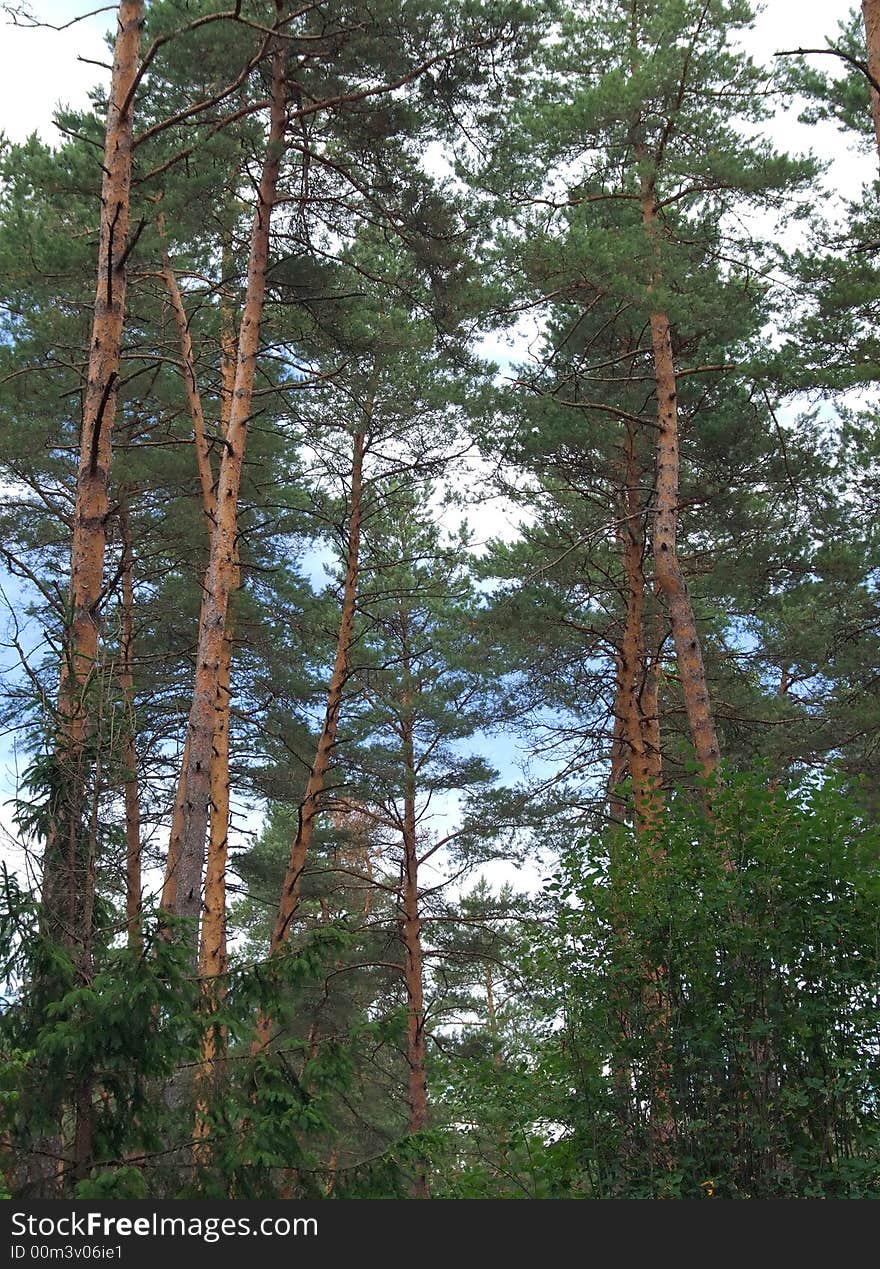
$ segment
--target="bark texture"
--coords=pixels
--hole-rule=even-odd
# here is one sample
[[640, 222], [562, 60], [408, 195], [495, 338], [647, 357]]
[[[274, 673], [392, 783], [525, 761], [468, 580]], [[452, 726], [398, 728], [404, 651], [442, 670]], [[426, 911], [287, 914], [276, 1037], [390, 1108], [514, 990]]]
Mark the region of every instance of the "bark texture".
[[644, 560], [645, 549], [644, 518], [645, 512], [639, 492], [641, 477], [634, 431], [629, 427], [625, 438], [621, 506], [623, 513], [619, 536], [623, 567], [626, 606], [623, 634], [618, 652], [615, 720], [617, 749], [612, 761], [612, 777], [619, 781], [627, 774], [631, 776], [637, 833], [655, 831], [662, 813], [662, 756], [660, 751], [656, 667], [647, 651]]
[[[214, 1013], [222, 1002], [226, 989], [225, 977], [228, 965], [226, 911], [226, 875], [228, 863], [228, 836], [230, 820], [230, 776], [229, 767], [233, 653], [234, 645], [234, 605], [230, 604], [227, 614], [226, 631], [218, 680], [218, 694], [211, 764], [211, 811], [199, 955], [199, 967], [204, 1007], [209, 1015]], [[194, 1134], [203, 1158], [210, 1152], [208, 1112], [211, 1097], [218, 1093], [226, 1061], [228, 1035], [225, 1027], [215, 1024], [206, 1028], [199, 1079], [200, 1090]], [[224, 303], [221, 343], [222, 367], [221, 430], [224, 437], [228, 429], [235, 375], [235, 330], [231, 308]], [[216, 508], [213, 484], [210, 493], [205, 499], [206, 511], [213, 524]], [[237, 590], [240, 581], [238, 557], [236, 549], [233, 590]]]
[[[420, 918], [415, 790], [416, 778], [413, 738], [413, 718], [411, 692], [405, 685], [401, 721], [404, 788], [403, 843], [404, 848], [401, 929], [404, 952], [404, 976], [407, 1000], [407, 1046], [409, 1117], [408, 1129], [411, 1134], [417, 1134], [426, 1128], [428, 1107], [426, 1075], [426, 1048], [424, 994], [424, 964]], [[429, 1198], [429, 1190], [426, 1161], [418, 1160], [413, 1185], [413, 1197]]]
[[[68, 621], [60, 670], [56, 747], [56, 779], [43, 859], [41, 921], [46, 934], [69, 949], [78, 979], [88, 983], [92, 973], [92, 934], [95, 900], [95, 866], [101, 694], [99, 655], [100, 606], [104, 580], [112, 448], [124, 324], [132, 159], [133, 90], [137, 73], [144, 8], [143, 0], [120, 0], [105, 129], [96, 291], [90, 339], [72, 532]], [[72, 1171], [76, 1179], [86, 1179], [91, 1169], [93, 1141], [92, 1077], [86, 1074], [73, 1095]], [[30, 1167], [35, 1197], [54, 1197], [62, 1176], [50, 1154], [61, 1158], [61, 1138], [42, 1142]]]
[[276, 195], [285, 135], [287, 90], [286, 79], [287, 41], [272, 54], [270, 125], [251, 235], [246, 286], [238, 343], [233, 395], [217, 489], [217, 508], [200, 617], [194, 690], [186, 733], [185, 760], [179, 783], [180, 814], [173, 826], [168, 856], [176, 875], [167, 906], [174, 915], [196, 918], [200, 912], [202, 880], [211, 791], [212, 754], [229, 597], [234, 587], [236, 572], [237, 505], [250, 416], [266, 284], [271, 216]]
[[123, 753], [126, 842], [126, 906], [128, 946], [137, 947], [141, 945], [141, 888], [142, 882], [139, 791], [138, 787], [134, 685], [134, 561], [131, 528], [127, 504], [123, 500], [118, 511], [121, 543], [121, 635], [119, 684], [126, 706], [126, 729]]
[[[719, 764], [720, 754], [696, 621], [686, 581], [678, 558], [677, 539], [680, 476], [679, 429], [676, 375], [668, 314], [658, 308], [650, 313], [650, 322], [656, 389], [658, 430], [656, 452], [657, 468], [656, 481], [657, 495], [653, 541], [654, 576], [657, 588], [666, 602], [691, 737], [702, 774], [710, 778]], [[656, 243], [658, 209], [656, 195], [652, 185], [643, 179], [641, 206], [644, 226], [652, 243]], [[652, 292], [660, 282], [659, 272], [655, 272], [651, 285]]]
[[[880, 83], [880, 0], [862, 0], [862, 9], [865, 31], [868, 69], [874, 81]], [[880, 95], [872, 84], [870, 88], [872, 114], [879, 159], [880, 157]]]
[[105, 132], [97, 279], [83, 412], [71, 550], [70, 583], [70, 622], [60, 674], [58, 756], [59, 792], [44, 857], [43, 908], [47, 931], [80, 952], [81, 973], [87, 975], [89, 933], [83, 915], [91, 906], [83, 838], [87, 780], [90, 764], [86, 751], [97, 686], [98, 640], [109, 508], [108, 491], [112, 459], [112, 439], [121, 357], [126, 291], [125, 265], [129, 222], [132, 157], [132, 89], [137, 75], [144, 0], [121, 0], [119, 11]]
[[183, 375], [188, 405], [192, 422], [197, 464], [202, 496], [203, 508], [212, 525], [216, 518], [216, 500], [214, 482], [202, 400], [197, 381], [193, 345], [188, 319], [175, 273], [164, 241], [165, 233], [164, 215], [160, 213], [158, 220], [159, 231], [163, 239], [163, 262], [162, 273], [180, 339]]

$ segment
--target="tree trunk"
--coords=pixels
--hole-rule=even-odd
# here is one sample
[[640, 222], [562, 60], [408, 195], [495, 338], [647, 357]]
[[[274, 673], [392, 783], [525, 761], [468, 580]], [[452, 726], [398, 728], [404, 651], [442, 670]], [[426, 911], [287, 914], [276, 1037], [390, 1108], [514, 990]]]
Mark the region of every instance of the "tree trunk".
[[[426, 1054], [422, 943], [419, 898], [415, 791], [416, 775], [414, 754], [412, 696], [408, 680], [408, 652], [404, 652], [404, 689], [401, 718], [403, 779], [404, 783], [403, 846], [404, 847], [401, 930], [404, 948], [404, 976], [407, 1000], [407, 1045], [409, 1118], [408, 1129], [410, 1134], [418, 1134], [426, 1128], [427, 1116]], [[429, 1190], [426, 1160], [419, 1158], [413, 1183], [413, 1197], [429, 1198]], [[406, 638], [404, 621], [404, 643]]]
[[132, 91], [137, 70], [144, 0], [121, 0], [106, 120], [96, 292], [83, 411], [70, 566], [70, 621], [60, 673], [57, 753], [59, 786], [44, 856], [43, 915], [46, 932], [76, 949], [89, 940], [82, 914], [93, 905], [83, 890], [89, 885], [82, 835], [89, 761], [86, 751], [93, 705], [90, 699], [97, 661], [100, 599], [102, 591], [109, 505], [108, 488], [112, 458], [111, 436], [115, 413], [125, 309], [125, 265], [129, 219], [132, 154]]
[[623, 559], [626, 602], [624, 629], [618, 655], [618, 704], [623, 752], [622, 765], [631, 773], [636, 831], [640, 834], [656, 831], [662, 812], [662, 757], [655, 723], [657, 711], [656, 677], [647, 655], [645, 625], [645, 582], [643, 562], [645, 543], [643, 528], [644, 511], [639, 493], [640, 476], [634, 431], [628, 427], [624, 447], [624, 478], [622, 494], [623, 517], [619, 537]]
[[[202, 981], [203, 1005], [208, 1016], [216, 1012], [224, 993], [223, 979], [227, 969], [226, 915], [226, 872], [228, 860], [228, 831], [230, 810], [229, 745], [232, 645], [232, 624], [230, 611], [219, 676], [219, 698], [211, 770], [211, 802], [210, 835], [205, 880], [205, 889], [199, 951], [199, 976]], [[226, 1028], [210, 1024], [205, 1032], [199, 1077], [200, 1093], [195, 1126], [195, 1139], [204, 1139], [208, 1134], [207, 1113], [212, 1092], [216, 1091], [226, 1052]]]
[[[224, 993], [223, 979], [227, 966], [226, 919], [226, 877], [230, 812], [229, 741], [234, 616], [231, 602], [227, 608], [226, 629], [218, 675], [218, 690], [210, 770], [210, 826], [198, 967], [206, 1016], [215, 1013]], [[187, 397], [192, 422], [203, 508], [209, 528], [209, 540], [217, 521], [217, 496], [188, 319], [167, 249], [163, 249], [163, 275], [178, 329]], [[198, 1156], [207, 1163], [211, 1149], [204, 1143], [209, 1134], [207, 1114], [210, 1098], [217, 1085], [219, 1070], [225, 1060], [226, 1028], [208, 1025], [205, 1032], [201, 1068], [197, 1079], [200, 1089], [194, 1132]], [[220, 435], [227, 438], [235, 386], [236, 346], [234, 315], [226, 297], [222, 298]], [[176, 897], [178, 853], [169, 852], [163, 902], [169, 908]], [[180, 782], [171, 828], [181, 832], [186, 780]], [[239, 583], [238, 553], [236, 545], [231, 591], [237, 590]], [[160, 232], [164, 237], [164, 220], [160, 215]], [[227, 253], [224, 248], [224, 277]]]
[[[216, 486], [205, 427], [203, 406], [196, 376], [189, 324], [173, 268], [167, 250], [163, 250], [163, 276], [175, 316], [180, 338], [182, 359], [192, 423], [203, 508], [209, 528], [209, 539], [216, 521]], [[185, 774], [188, 766], [190, 736], [186, 735], [181, 765], [181, 775], [176, 790], [162, 896], [162, 906], [167, 912], [175, 909], [186, 786]], [[221, 403], [220, 434], [225, 438], [228, 429], [234, 386], [236, 345], [233, 316], [225, 300], [221, 304], [224, 322], [221, 334]], [[164, 237], [164, 222], [160, 216], [160, 232]], [[224, 250], [224, 275], [226, 271], [226, 254]], [[212, 780], [215, 759], [212, 755]]]
[[201, 887], [210, 799], [211, 763], [229, 595], [234, 586], [236, 567], [237, 506], [250, 412], [266, 284], [270, 223], [277, 187], [285, 134], [287, 41], [272, 55], [270, 124], [253, 225], [237, 357], [234, 390], [218, 484], [216, 522], [213, 532], [200, 618], [194, 691], [187, 727], [185, 765], [180, 774], [180, 823], [173, 825], [168, 855], [177, 875], [168, 909], [177, 916], [197, 918], [201, 907]]
[[[100, 696], [98, 665], [99, 605], [102, 596], [109, 510], [108, 489], [112, 459], [112, 430], [115, 414], [125, 310], [125, 266], [130, 206], [133, 95], [143, 19], [143, 0], [120, 0], [105, 131], [97, 276], [82, 421], [71, 549], [69, 602], [70, 614], [59, 677], [58, 726], [56, 744], [57, 778], [43, 860], [41, 923], [47, 935], [70, 949], [78, 981], [87, 984], [91, 980], [98, 783], [97, 756], [88, 754], [90, 734], [99, 732], [94, 695]], [[87, 1176], [92, 1159], [92, 1073], [84, 1074], [73, 1094], [74, 1135], [72, 1169], [77, 1180]], [[46, 1196], [57, 1193], [61, 1178], [49, 1182], [45, 1168], [37, 1170], [47, 1182]], [[86, 828], [89, 773], [94, 775], [92, 812]]]
[[[880, 0], [862, 0], [862, 10], [865, 28], [868, 70], [875, 81], [880, 82]], [[870, 88], [872, 115], [878, 152], [880, 157], [880, 95], [872, 84]]]
[[[657, 459], [657, 496], [653, 542], [654, 570], [657, 589], [666, 600], [691, 737], [703, 776], [710, 779], [718, 766], [720, 755], [697, 627], [687, 586], [677, 553], [677, 537], [680, 469], [677, 386], [668, 314], [656, 308], [650, 315], [658, 416]], [[643, 222], [650, 240], [656, 244], [658, 206], [652, 183], [643, 176], [641, 202]], [[652, 292], [661, 280], [656, 269], [649, 288]]]
[[[299, 814], [297, 831], [293, 841], [268, 954], [273, 956], [284, 944], [299, 903], [302, 877], [336, 741], [343, 693], [348, 676], [354, 625], [359, 574], [365, 433], [363, 428], [353, 437], [353, 448], [345, 578], [333, 672], [329, 683], [325, 713]], [[264, 1015], [259, 1019], [253, 1051], [257, 1051], [268, 1043], [271, 1033], [271, 1017]]]
[[121, 542], [121, 584], [122, 596], [121, 619], [121, 665], [119, 677], [120, 686], [126, 705], [126, 728], [123, 755], [126, 840], [126, 907], [128, 943], [130, 947], [140, 947], [142, 939], [141, 918], [141, 862], [140, 815], [136, 744], [136, 724], [133, 669], [134, 617], [133, 571], [133, 544], [127, 503], [123, 499], [118, 510]]
[[626, 803], [618, 788], [627, 777], [629, 770], [628, 755], [624, 739], [624, 726], [622, 712], [626, 689], [622, 659], [618, 656], [613, 712], [614, 721], [610, 755], [610, 766], [607, 785], [608, 812], [610, 821], [615, 824], [624, 824], [626, 816]]
[[[196, 374], [193, 346], [188, 319], [175, 273], [170, 260], [165, 239], [164, 214], [160, 213], [157, 219], [158, 229], [163, 241], [163, 261], [162, 276], [165, 283], [178, 331], [181, 349], [183, 375], [192, 424], [198, 470], [204, 511], [212, 526], [216, 519], [216, 496], [202, 401]], [[226, 434], [223, 427], [221, 434]]]
[[[211, 813], [199, 960], [199, 974], [203, 981], [204, 1002], [209, 1013], [215, 1012], [225, 993], [224, 976], [227, 970], [226, 883], [230, 813], [230, 785], [229, 766], [233, 652], [234, 648], [234, 605], [230, 604], [219, 675], [215, 730], [211, 764]], [[233, 313], [224, 302], [221, 341], [222, 366], [221, 433], [226, 436], [231, 409], [235, 370], [235, 335]], [[206, 1030], [200, 1081], [205, 1090], [215, 1089], [226, 1057], [226, 1028], [213, 1026]], [[196, 1122], [196, 1138], [206, 1135], [205, 1104], [202, 1100]], [[239, 587], [239, 562], [236, 548], [233, 592]], [[208, 507], [214, 512], [213, 482]]]

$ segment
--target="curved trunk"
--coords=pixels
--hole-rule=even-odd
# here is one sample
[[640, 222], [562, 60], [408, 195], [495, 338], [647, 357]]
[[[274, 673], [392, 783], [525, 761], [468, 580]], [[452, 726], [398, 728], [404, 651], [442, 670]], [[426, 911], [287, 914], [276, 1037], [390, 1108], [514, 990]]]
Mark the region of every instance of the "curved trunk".
[[216, 502], [213, 473], [205, 424], [204, 412], [196, 375], [193, 345], [188, 319], [175, 273], [172, 266], [165, 241], [165, 227], [164, 216], [161, 212], [157, 220], [160, 235], [163, 240], [162, 261], [162, 276], [165, 283], [177, 327], [181, 349], [183, 375], [188, 404], [192, 421], [197, 464], [201, 488], [203, 508], [212, 525], [216, 518]]
[[[348, 677], [358, 586], [362, 513], [363, 467], [365, 431], [361, 430], [354, 435], [351, 480], [351, 496], [347, 537], [346, 570], [333, 672], [329, 683], [324, 717], [299, 814], [297, 831], [292, 844], [269, 948], [269, 956], [274, 955], [284, 944], [299, 904], [302, 878], [336, 742], [343, 693]], [[261, 1015], [252, 1050], [256, 1052], [270, 1041], [272, 1021], [268, 1015]]]
[[[226, 921], [226, 871], [228, 859], [228, 832], [230, 815], [229, 740], [234, 614], [230, 603], [227, 613], [226, 632], [218, 675], [218, 692], [210, 773], [210, 827], [198, 964], [204, 1007], [209, 1016], [215, 1012], [224, 993], [223, 977], [227, 967]], [[199, 473], [203, 509], [210, 528], [216, 524], [216, 492], [188, 318], [167, 250], [163, 252], [163, 275], [176, 318]], [[197, 1107], [194, 1134], [195, 1142], [204, 1143], [209, 1134], [207, 1111], [211, 1088], [215, 1086], [226, 1054], [226, 1030], [222, 1026], [206, 1026], [198, 1082], [201, 1091]], [[225, 297], [222, 301], [220, 435], [227, 437], [235, 380], [235, 327], [232, 309]], [[164, 906], [170, 907], [176, 894], [178, 854], [169, 852], [163, 898]], [[181, 781], [175, 803], [171, 834], [178, 840], [182, 822], [185, 782]], [[236, 550], [232, 590], [239, 586], [238, 554]], [[196, 1150], [204, 1162], [209, 1162], [209, 1149], [202, 1144]]]
[[[163, 252], [163, 275], [175, 315], [181, 342], [182, 361], [186, 377], [203, 508], [211, 532], [216, 521], [216, 485], [204, 423], [204, 413], [195, 370], [189, 326], [176, 278], [167, 253]], [[171, 912], [176, 902], [178, 872], [185, 792], [185, 773], [188, 765], [189, 735], [185, 739], [181, 765], [182, 776], [176, 788], [162, 896], [162, 908]], [[233, 314], [225, 297], [221, 302], [223, 325], [221, 336], [221, 400], [220, 433], [224, 438], [228, 428], [234, 387], [236, 344]], [[227, 274], [227, 256], [224, 249], [223, 276]], [[234, 582], [237, 589], [239, 575], [236, 571]], [[221, 696], [218, 702], [222, 712], [224, 702]], [[217, 760], [212, 757], [212, 772]]]

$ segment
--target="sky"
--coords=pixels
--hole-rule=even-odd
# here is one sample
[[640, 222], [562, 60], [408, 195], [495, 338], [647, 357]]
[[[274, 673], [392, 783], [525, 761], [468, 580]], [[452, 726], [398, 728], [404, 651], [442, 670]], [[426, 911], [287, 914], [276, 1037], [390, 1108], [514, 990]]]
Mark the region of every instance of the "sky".
[[[107, 60], [102, 34], [110, 26], [114, 6], [62, 31], [12, 26], [4, 10], [16, 6], [15, 0], [0, 1], [0, 129], [13, 140], [21, 140], [35, 129], [47, 140], [53, 138], [52, 111], [56, 104], [83, 105], [89, 87], [108, 73], [95, 66], [76, 59]], [[821, 47], [827, 36], [835, 36], [837, 25], [853, 7], [849, 0], [765, 0], [754, 35], [748, 39], [749, 51], [761, 61], [775, 51], [796, 45]], [[102, 0], [26, 0], [31, 12], [43, 21], [58, 26], [101, 6]], [[804, 130], [789, 119], [783, 124], [794, 148], [804, 145]]]
[[[103, 0], [28, 0], [27, 8], [39, 20], [64, 30], [13, 24], [7, 10], [21, 6], [13, 0], [0, 0], [0, 131], [13, 141], [22, 141], [35, 130], [49, 143], [59, 138], [51, 116], [58, 105], [86, 106], [89, 87], [109, 80], [109, 71], [93, 63], [110, 60], [103, 33], [112, 26], [114, 3], [80, 22], [67, 26], [77, 15], [100, 9]], [[853, 7], [849, 0], [766, 0], [755, 28], [745, 39], [746, 48], [758, 62], [768, 60], [775, 51], [795, 47], [822, 47]], [[833, 162], [831, 186], [843, 194], [855, 194], [865, 176], [865, 156], [848, 152], [832, 125], [810, 128], [797, 122], [795, 110], [781, 113], [766, 129], [777, 147], [799, 153], [810, 149]], [[0, 804], [14, 782], [14, 770], [8, 754], [0, 751]], [[503, 508], [497, 509], [493, 520], [487, 519], [479, 526], [479, 536], [510, 529]], [[486, 356], [505, 355], [500, 348], [485, 347]], [[0, 807], [0, 826], [8, 822], [8, 808]], [[820, 62], [826, 70], [835, 64], [825, 57]]]

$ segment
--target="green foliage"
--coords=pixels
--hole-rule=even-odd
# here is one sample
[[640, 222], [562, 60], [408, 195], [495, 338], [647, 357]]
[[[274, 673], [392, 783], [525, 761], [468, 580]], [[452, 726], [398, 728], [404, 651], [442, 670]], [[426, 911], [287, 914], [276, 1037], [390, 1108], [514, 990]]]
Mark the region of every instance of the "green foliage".
[[[547, 1032], [534, 1069], [540, 1117], [553, 1144], [547, 1155], [548, 1186], [589, 1197], [701, 1197], [749, 1198], [878, 1196], [877, 1114], [880, 1080], [875, 1041], [878, 975], [878, 829], [866, 821], [842, 781], [774, 789], [758, 776], [732, 776], [714, 800], [710, 819], [686, 799], [675, 799], [653, 848], [625, 833], [572, 844], [545, 896], [548, 925], [538, 928], [525, 954], [522, 973], [539, 986], [544, 1014], [563, 1023]], [[667, 1126], [672, 1144], [658, 1151], [657, 1134]]]

